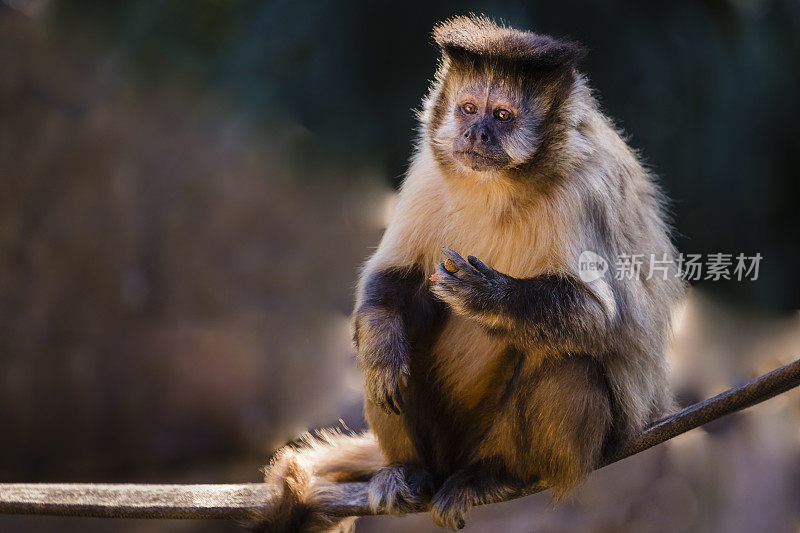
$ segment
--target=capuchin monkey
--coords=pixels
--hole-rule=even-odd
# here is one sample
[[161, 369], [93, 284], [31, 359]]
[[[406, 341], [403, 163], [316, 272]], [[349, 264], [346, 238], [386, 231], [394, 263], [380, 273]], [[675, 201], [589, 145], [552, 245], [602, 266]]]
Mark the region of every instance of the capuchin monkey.
[[[360, 273], [353, 321], [355, 344], [366, 391], [365, 414], [371, 430], [354, 436], [331, 431], [304, 436], [298, 444], [280, 450], [266, 470], [266, 482], [273, 485], [277, 506], [259, 520], [266, 531], [350, 531], [356, 519], [327, 517], [324, 505], [341, 495], [340, 481], [367, 481], [370, 507], [399, 515], [430, 501], [433, 520], [443, 528], [461, 529], [470, 506], [499, 499], [537, 481], [551, 487], [556, 500], [565, 496], [618, 444], [673, 408], [666, 378], [665, 350], [671, 306], [682, 294], [660, 190], [594, 99], [585, 77], [575, 69], [585, 51], [574, 43], [497, 25], [484, 17], [456, 17], [437, 26], [433, 33], [443, 58], [419, 116], [419, 138], [392, 217], [379, 246]], [[580, 256], [585, 250], [599, 255], [612, 265], [604, 275], [581, 276]], [[614, 275], [617, 257], [640, 257], [640, 271]], [[667, 266], [654, 268], [651, 257]]]

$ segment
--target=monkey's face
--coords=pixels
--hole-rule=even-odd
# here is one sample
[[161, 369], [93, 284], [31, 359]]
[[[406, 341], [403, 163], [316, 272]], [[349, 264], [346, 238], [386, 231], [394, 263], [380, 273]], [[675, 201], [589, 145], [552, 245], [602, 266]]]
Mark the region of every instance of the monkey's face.
[[510, 158], [503, 145], [503, 141], [511, 135], [515, 127], [514, 121], [520, 114], [518, 106], [500, 90], [487, 86], [472, 86], [462, 90], [456, 99], [452, 118], [457, 134], [453, 141], [453, 157], [460, 163], [474, 171], [490, 171], [504, 168], [510, 163]]
[[435, 148], [440, 160], [460, 172], [497, 174], [526, 162], [533, 156], [539, 144], [538, 137], [539, 114], [536, 99], [525, 99], [521, 90], [517, 90], [509, 83], [493, 82], [487, 77], [452, 84], [444, 90], [440, 111], [440, 120], [433, 134]]

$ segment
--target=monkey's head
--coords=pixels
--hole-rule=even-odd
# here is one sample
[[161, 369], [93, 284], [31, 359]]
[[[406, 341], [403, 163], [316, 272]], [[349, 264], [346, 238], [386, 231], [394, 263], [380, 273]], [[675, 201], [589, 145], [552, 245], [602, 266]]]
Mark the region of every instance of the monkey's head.
[[421, 115], [424, 134], [431, 144], [434, 155], [440, 164], [456, 172], [505, 173], [531, 162], [542, 147], [545, 135], [553, 121], [558, 121], [558, 109], [578, 77], [574, 67], [584, 54], [583, 48], [574, 43], [499, 26], [486, 17], [456, 17], [434, 28], [434, 37], [442, 52], [442, 62]]

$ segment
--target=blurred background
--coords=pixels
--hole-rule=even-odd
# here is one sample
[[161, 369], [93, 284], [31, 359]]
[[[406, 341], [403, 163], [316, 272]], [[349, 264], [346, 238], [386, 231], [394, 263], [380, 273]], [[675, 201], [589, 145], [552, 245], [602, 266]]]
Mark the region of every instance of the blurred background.
[[[703, 399], [800, 356], [800, 242], [798, 158], [800, 151], [800, 3], [796, 0], [723, 0], [652, 2], [446, 2], [376, 3], [364, 1], [85, 1], [0, 0], [0, 420], [0, 481], [258, 482], [258, 469], [276, 448], [307, 428], [344, 424], [362, 429], [360, 379], [349, 342], [348, 321], [358, 266], [377, 243], [412, 146], [415, 110], [434, 72], [437, 53], [429, 34], [434, 23], [455, 14], [484, 13], [516, 26], [580, 40], [591, 50], [584, 67], [606, 110], [628, 134], [671, 198], [678, 246], [685, 253], [763, 254], [758, 281], [698, 283], [677, 311], [672, 380], [683, 405]], [[796, 532], [800, 526], [800, 393], [793, 392], [698, 430], [595, 474], [572, 502], [553, 511], [545, 494], [476, 510], [466, 531], [619, 532], [663, 531]], [[148, 522], [1, 516], [1, 531], [238, 531], [234, 523], [184, 521]], [[360, 532], [436, 531], [428, 516], [364, 518]]]

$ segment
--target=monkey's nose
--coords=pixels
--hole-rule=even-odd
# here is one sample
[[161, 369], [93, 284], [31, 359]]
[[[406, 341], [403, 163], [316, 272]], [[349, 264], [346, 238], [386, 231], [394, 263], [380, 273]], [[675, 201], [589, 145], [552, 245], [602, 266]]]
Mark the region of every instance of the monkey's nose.
[[474, 125], [467, 129], [463, 134], [466, 139], [483, 144], [490, 142], [492, 138], [488, 129], [485, 125], [482, 124], [478, 125]]

